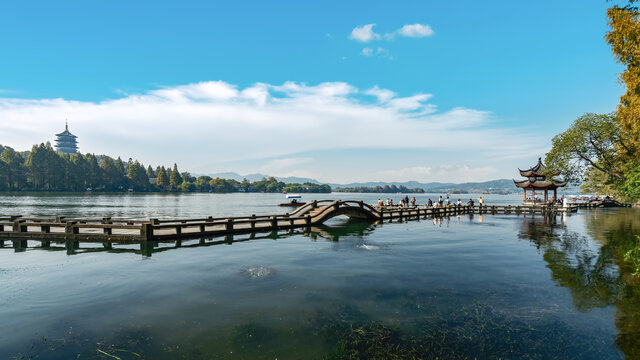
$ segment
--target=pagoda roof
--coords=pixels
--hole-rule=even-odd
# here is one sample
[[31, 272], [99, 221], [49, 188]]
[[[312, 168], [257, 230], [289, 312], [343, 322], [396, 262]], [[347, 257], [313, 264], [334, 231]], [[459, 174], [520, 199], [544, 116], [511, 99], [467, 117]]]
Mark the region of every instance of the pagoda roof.
[[541, 189], [553, 189], [566, 186], [567, 182], [557, 182], [553, 180], [540, 180], [532, 181], [525, 179], [526, 180], [519, 181], [513, 180], [516, 187], [522, 188]]
[[[536, 165], [526, 170], [524, 170], [518, 169], [520, 173], [520, 175], [524, 177], [537, 176], [545, 176], [545, 172], [547, 171], [547, 167], [543, 164], [540, 157], [539, 156], [538, 162]], [[550, 175], [555, 176], [556, 176], [560, 174], [560, 172], [555, 172]]]
[[65, 137], [71, 137], [76, 138], [78, 137], [74, 135], [67, 130], [66, 130], [61, 133], [57, 134], [55, 134], [56, 136]]

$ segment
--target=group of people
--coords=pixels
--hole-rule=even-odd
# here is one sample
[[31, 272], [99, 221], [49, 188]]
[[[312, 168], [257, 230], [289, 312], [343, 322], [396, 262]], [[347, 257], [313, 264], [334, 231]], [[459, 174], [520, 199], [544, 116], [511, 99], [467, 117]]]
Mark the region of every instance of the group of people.
[[[442, 208], [452, 206], [462, 206], [463, 204], [461, 199], [459, 198], [453, 203], [448, 193], [444, 199], [442, 194], [436, 202], [432, 201], [430, 197], [426, 204], [428, 208]], [[410, 200], [408, 196], [403, 197], [397, 206], [404, 207], [415, 207], [416, 203], [416, 198], [412, 197]], [[388, 198], [384, 201], [378, 198], [378, 206], [382, 207], [385, 206], [394, 206], [393, 199]], [[478, 197], [478, 202], [480, 206], [484, 206], [484, 200], [482, 197]], [[465, 205], [474, 206], [475, 204], [474, 199], [470, 199]]]
[[[408, 196], [403, 197], [398, 204], [398, 206], [403, 207], [410, 207], [408, 206], [414, 207], [416, 204], [416, 198], [412, 197], [410, 200]], [[393, 199], [388, 198], [387, 197], [386, 202], [380, 199], [378, 199], [378, 206], [382, 207], [383, 206], [394, 206], [394, 204]]]

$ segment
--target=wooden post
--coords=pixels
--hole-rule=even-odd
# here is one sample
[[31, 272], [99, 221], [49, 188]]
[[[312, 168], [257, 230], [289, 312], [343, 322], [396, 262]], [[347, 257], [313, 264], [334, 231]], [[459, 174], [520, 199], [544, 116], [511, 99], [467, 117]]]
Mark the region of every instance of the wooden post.
[[358, 202], [359, 208], [361, 208], [361, 210], [364, 206], [363, 201], [361, 200], [359, 201]]
[[313, 209], [317, 208], [317, 200], [313, 200], [311, 204], [311, 208]]
[[76, 227], [73, 226], [77, 223], [74, 221], [66, 221], [65, 224], [65, 234], [69, 235], [73, 234], [77, 234], [79, 233], [79, 229]]
[[305, 222], [307, 227], [310, 227], [311, 225], [311, 215], [307, 214], [305, 218]]
[[28, 246], [28, 241], [26, 240], [21, 240], [23, 239], [19, 240], [14, 240], [12, 241], [13, 245], [13, 249], [14, 248], [16, 252], [21, 252], [25, 251]]
[[226, 233], [232, 233], [233, 231], [233, 219], [228, 219], [226, 220], [225, 229]]
[[[102, 224], [109, 225], [107, 224], [112, 224], [112, 221], [111, 217], [103, 217], [102, 220]], [[104, 227], [103, 230], [103, 234], [107, 235], [111, 235], [112, 233], [112, 228], [108, 227]]]
[[256, 221], [255, 220], [256, 216], [255, 214], [251, 214], [251, 218], [252, 220], [250, 224], [251, 230], [255, 230]]
[[181, 235], [182, 233], [182, 229], [181, 225], [176, 225], [175, 230], [176, 235]]
[[142, 241], [140, 243], [140, 251], [143, 257], [150, 257], [152, 256], [153, 248], [153, 244], [152, 242]]
[[13, 232], [16, 233], [26, 232], [27, 231], [27, 227], [20, 224], [24, 223], [24, 220], [15, 219], [13, 225]]
[[67, 239], [65, 243], [65, 247], [68, 255], [74, 254], [75, 252], [79, 247], [79, 242], [71, 239]]
[[50, 241], [48, 240], [41, 240], [41, 247], [44, 248], [49, 248], [50, 246]]
[[273, 231], [277, 231], [278, 227], [277, 221], [277, 217], [275, 216], [271, 216], [270, 221], [270, 226]]
[[50, 233], [50, 226], [46, 225], [42, 225], [41, 228], [41, 233], [45, 233], [46, 234]]
[[143, 241], [147, 241], [152, 240], [154, 235], [154, 231], [153, 224], [151, 223], [142, 223], [141, 226], [140, 232], [140, 236]]
[[56, 216], [56, 218], [55, 222], [59, 223], [64, 222], [65, 222], [66, 217], [64, 216]]

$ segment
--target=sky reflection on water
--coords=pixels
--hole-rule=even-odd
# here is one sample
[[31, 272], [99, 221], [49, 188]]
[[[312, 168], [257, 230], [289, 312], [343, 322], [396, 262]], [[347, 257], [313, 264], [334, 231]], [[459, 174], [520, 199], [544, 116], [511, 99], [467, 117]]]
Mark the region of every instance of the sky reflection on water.
[[83, 244], [72, 257], [63, 248], [57, 251], [0, 249], [0, 333], [0, 358], [96, 358], [109, 358], [98, 350], [126, 359], [142, 357], [150, 359], [196, 358], [239, 359], [296, 358], [300, 359], [345, 358], [355, 354], [361, 358], [426, 358], [437, 355], [444, 358], [480, 357], [613, 359], [638, 357], [638, 284], [628, 276], [628, 269], [620, 266], [620, 249], [640, 231], [638, 209], [599, 209], [562, 218], [527, 217], [511, 215], [464, 216], [378, 224], [356, 223], [337, 217], [328, 226], [280, 234], [256, 234], [253, 240], [200, 245], [200, 240], [161, 245], [145, 257], [136, 247], [85, 250]]

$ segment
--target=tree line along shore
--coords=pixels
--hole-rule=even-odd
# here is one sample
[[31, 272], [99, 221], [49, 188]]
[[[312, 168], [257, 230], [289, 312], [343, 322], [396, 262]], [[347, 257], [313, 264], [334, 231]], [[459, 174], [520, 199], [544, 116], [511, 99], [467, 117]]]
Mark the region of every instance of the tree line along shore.
[[94, 191], [117, 192], [125, 191], [150, 192], [213, 192], [218, 193], [241, 192], [274, 192], [327, 193], [332, 191], [331, 187], [325, 184], [305, 183], [301, 184], [295, 183], [286, 184], [271, 177], [252, 182], [247, 180], [239, 181], [231, 179], [213, 178], [209, 176], [193, 176], [188, 172], [180, 172], [176, 163], [172, 167], [158, 166], [154, 168], [150, 165], [146, 167], [138, 161], [130, 159], [126, 162], [119, 158], [115, 159], [105, 155], [83, 154], [69, 154], [56, 152], [49, 143], [34, 145], [29, 152], [18, 152], [10, 147], [0, 145], [0, 191], [61, 191], [76, 192], [89, 190]]
[[375, 193], [424, 193], [423, 189], [409, 189], [404, 186], [389, 185], [372, 187], [342, 188], [332, 189], [330, 185], [309, 182], [301, 183], [285, 183], [272, 177], [251, 182], [246, 179], [239, 181], [232, 179], [214, 178], [205, 175], [196, 177], [187, 172], [180, 172], [176, 163], [172, 167], [158, 166], [154, 168], [150, 165], [146, 167], [138, 161], [130, 159], [125, 162], [119, 157], [115, 159], [105, 155], [83, 154], [68, 154], [55, 151], [49, 143], [43, 143], [32, 147], [31, 151], [18, 152], [10, 147], [0, 145], [0, 191], [51, 191], [72, 192], [93, 191], [116, 192], [128, 191], [145, 192], [202, 192], [225, 193], [239, 192], [294, 193], [329, 193], [333, 191], [344, 192]]

